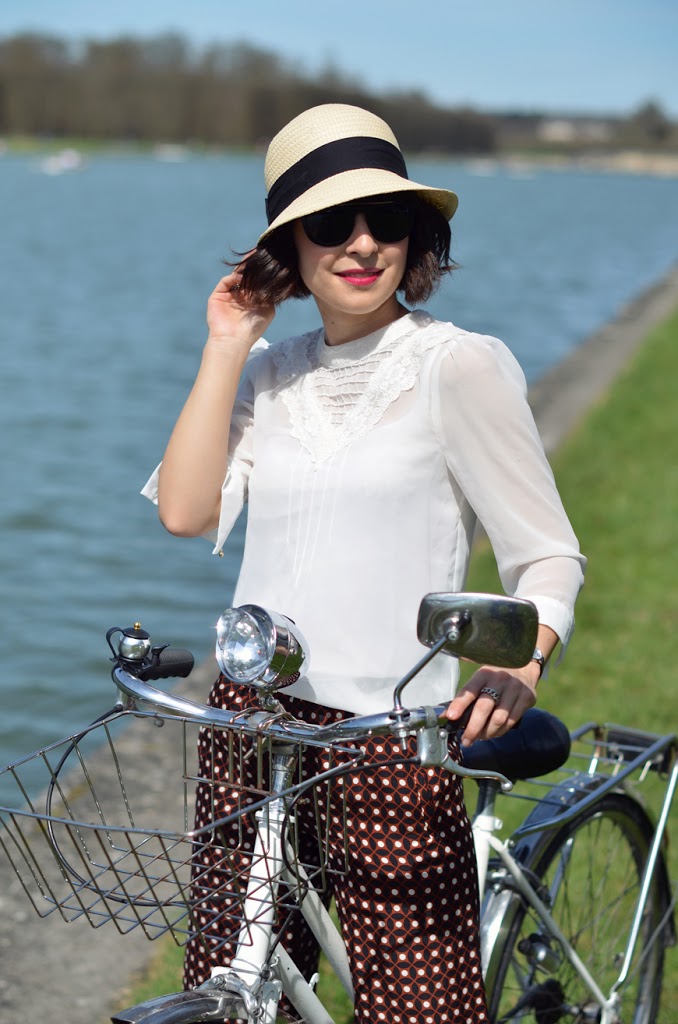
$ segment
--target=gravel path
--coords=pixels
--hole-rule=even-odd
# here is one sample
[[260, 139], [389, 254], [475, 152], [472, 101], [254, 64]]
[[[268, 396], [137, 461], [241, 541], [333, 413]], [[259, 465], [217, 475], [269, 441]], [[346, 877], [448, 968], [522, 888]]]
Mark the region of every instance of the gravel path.
[[[122, 937], [111, 925], [94, 931], [86, 923], [65, 924], [55, 913], [45, 920], [37, 918], [0, 850], [0, 1024], [20, 1024], [27, 1020], [62, 1020], [72, 1024], [104, 1024], [134, 974], [146, 964], [156, 948], [138, 929]], [[532, 390], [530, 398], [547, 450], [552, 451], [595, 403], [603, 400], [610, 385], [654, 324], [668, 316], [678, 305], [678, 267], [663, 280], [623, 309], [616, 320], [594, 334], [560, 365], [545, 375]], [[158, 730], [153, 744], [133, 753], [140, 777], [145, 781], [158, 824], [176, 825], [177, 810], [172, 800], [164, 800], [166, 760], [170, 751], [162, 746], [172, 741], [168, 730]], [[206, 695], [215, 673], [212, 665], [201, 665], [178, 690], [197, 699]]]

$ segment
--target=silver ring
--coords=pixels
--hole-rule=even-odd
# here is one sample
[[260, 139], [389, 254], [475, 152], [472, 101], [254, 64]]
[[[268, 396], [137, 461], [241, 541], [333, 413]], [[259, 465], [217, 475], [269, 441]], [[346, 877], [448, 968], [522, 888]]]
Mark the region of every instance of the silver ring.
[[486, 694], [491, 697], [495, 701], [495, 705], [499, 703], [501, 698], [500, 693], [493, 688], [485, 686], [481, 689], [480, 694]]

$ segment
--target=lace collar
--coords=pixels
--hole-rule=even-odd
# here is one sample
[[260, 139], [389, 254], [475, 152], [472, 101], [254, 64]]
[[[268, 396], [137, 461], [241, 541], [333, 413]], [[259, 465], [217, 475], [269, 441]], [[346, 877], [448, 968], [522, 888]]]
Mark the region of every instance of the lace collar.
[[412, 311], [395, 320], [384, 328], [356, 340], [333, 346], [326, 344], [323, 330], [315, 332], [316, 338], [315, 358], [318, 364], [328, 367], [343, 367], [372, 358], [380, 350], [390, 348], [397, 343], [398, 339], [412, 330], [414, 320], [418, 314]]
[[386, 327], [363, 338], [337, 346], [326, 346], [322, 329], [275, 344], [269, 351], [277, 370], [277, 390], [289, 411], [292, 434], [308, 452], [316, 465], [326, 461], [357, 439], [366, 435], [379, 421], [390, 404], [415, 384], [423, 355], [431, 347], [450, 335], [450, 325], [435, 320], [426, 312], [417, 310], [398, 319]]

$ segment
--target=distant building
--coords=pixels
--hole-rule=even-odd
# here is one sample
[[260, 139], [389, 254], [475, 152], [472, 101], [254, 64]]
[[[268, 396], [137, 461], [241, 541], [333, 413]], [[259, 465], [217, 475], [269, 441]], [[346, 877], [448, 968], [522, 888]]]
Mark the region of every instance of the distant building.
[[536, 125], [536, 136], [542, 143], [571, 145], [592, 144], [607, 144], [614, 139], [617, 128], [617, 122], [610, 119], [605, 119], [578, 117], [566, 118], [545, 118]]
[[500, 144], [503, 148], [560, 147], [568, 149], [595, 146], [605, 147], [614, 144], [623, 122], [619, 118], [576, 115], [548, 115], [541, 112], [510, 112], [496, 115], [496, 128]]

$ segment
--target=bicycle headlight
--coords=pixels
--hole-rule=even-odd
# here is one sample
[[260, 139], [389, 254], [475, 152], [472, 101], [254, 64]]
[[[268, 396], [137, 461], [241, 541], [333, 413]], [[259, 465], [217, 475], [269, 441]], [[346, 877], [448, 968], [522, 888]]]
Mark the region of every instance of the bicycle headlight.
[[298, 675], [307, 655], [304, 638], [291, 620], [284, 616], [255, 605], [244, 605], [240, 607], [226, 609], [217, 622], [216, 659], [226, 679], [246, 684], [265, 691], [272, 691], [291, 684]]

